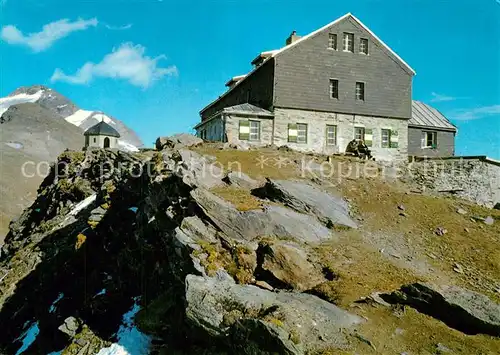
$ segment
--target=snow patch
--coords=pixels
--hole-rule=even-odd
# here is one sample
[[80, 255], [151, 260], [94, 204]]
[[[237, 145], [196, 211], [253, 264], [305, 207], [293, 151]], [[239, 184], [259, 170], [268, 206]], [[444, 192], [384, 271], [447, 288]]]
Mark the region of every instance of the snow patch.
[[101, 349], [97, 355], [145, 355], [149, 354], [152, 338], [141, 332], [134, 324], [134, 318], [141, 308], [138, 304], [138, 298], [136, 298], [133, 307], [123, 315], [122, 322], [117, 334], [118, 342], [113, 344], [109, 347]]
[[96, 113], [92, 115], [92, 119], [93, 118], [98, 122], [99, 122], [103, 121], [109, 124], [116, 125], [116, 124], [111, 118], [106, 115], [102, 113]]
[[106, 293], [106, 288], [104, 288], [94, 296], [94, 298], [98, 296], [105, 295]]
[[27, 103], [32, 103], [38, 101], [41, 97], [44, 91], [40, 90], [34, 94], [30, 95], [26, 94], [20, 94], [12, 96], [1, 98], [0, 99], [0, 118], [3, 114], [3, 113], [7, 111], [9, 107], [16, 104]]
[[139, 152], [139, 149], [135, 146], [127, 142], [120, 140], [118, 140], [118, 144], [121, 149], [130, 152]]
[[120, 345], [115, 343], [110, 346], [111, 347], [101, 349], [97, 354], [98, 355], [134, 355], [134, 353], [131, 353], [127, 351], [124, 347]]
[[7, 142], [4, 144], [12, 148], [17, 149], [22, 149], [24, 147], [22, 143], [18, 142]]
[[60, 292], [58, 296], [52, 304], [49, 309], [49, 313], [54, 313], [57, 307], [56, 306], [59, 301], [64, 297], [64, 294]]
[[37, 337], [40, 331], [39, 328], [38, 322], [34, 323], [33, 323], [27, 331], [23, 333], [20, 337], [16, 339], [16, 341], [21, 339], [22, 337], [22, 346], [20, 347], [16, 353], [16, 355], [19, 355], [23, 353], [33, 344]]
[[65, 118], [66, 121], [74, 125], [79, 126], [88, 118], [93, 114], [93, 111], [82, 110], [78, 110], [73, 114]]
[[73, 215], [73, 216], [77, 214], [82, 210], [88, 206], [96, 200], [96, 194], [93, 194], [77, 204], [69, 213], [68, 215], [70, 216]]

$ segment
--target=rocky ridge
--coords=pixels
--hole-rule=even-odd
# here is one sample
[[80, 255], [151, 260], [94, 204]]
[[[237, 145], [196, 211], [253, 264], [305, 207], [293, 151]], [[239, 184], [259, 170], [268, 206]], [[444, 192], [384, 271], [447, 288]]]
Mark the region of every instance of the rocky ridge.
[[[374, 344], [357, 330], [368, 321], [347, 308], [342, 308], [320, 290], [338, 277], [332, 269], [316, 256], [315, 249], [319, 244], [339, 239], [339, 231], [357, 230], [359, 223], [346, 200], [320, 184], [306, 181], [272, 179], [259, 181], [231, 172], [220, 171], [211, 158], [189, 148], [201, 142], [164, 138], [160, 151], [134, 154], [104, 150], [63, 153], [40, 187], [36, 201], [11, 227], [0, 260], [0, 324], [9, 324], [0, 331], [0, 349], [12, 354], [24, 347], [32, 353], [90, 354], [119, 348], [125, 354], [170, 353], [241, 354], [334, 354], [351, 351], [354, 343], [363, 343], [371, 350]], [[493, 328], [477, 328], [478, 333], [497, 327], [494, 313], [498, 306], [481, 298], [481, 303], [471, 303], [477, 296], [446, 299], [453, 311], [453, 302], [460, 304], [471, 324], [492, 323]], [[438, 294], [418, 288], [425, 297], [410, 291], [415, 288], [403, 288], [393, 294], [383, 294], [376, 298], [385, 307], [404, 305], [423, 310], [418, 300], [422, 298], [430, 304], [442, 305]], [[256, 198], [262, 207], [241, 211], [216, 193], [217, 188], [237, 185]], [[122, 338], [124, 324], [135, 323], [145, 335], [140, 335], [145, 347], [134, 353]], [[132, 321], [126, 317], [138, 304], [143, 308]], [[34, 329], [36, 336], [27, 344], [25, 335]]]
[[[166, 292], [175, 306], [161, 323], [170, 330], [164, 335], [157, 329], [152, 330], [168, 344], [188, 351], [188, 344], [217, 344], [218, 351], [231, 349], [246, 352], [300, 354], [329, 347], [345, 348], [349, 337], [343, 332], [363, 322], [361, 318], [313, 295], [299, 292], [310, 285], [295, 282], [293, 270], [269, 281], [277, 290], [273, 292], [249, 284], [256, 283], [254, 272], [261, 267], [258, 247], [264, 238], [278, 250], [282, 238], [302, 249], [321, 238], [333, 238], [335, 233], [306, 211], [298, 212], [285, 207], [267, 206], [261, 211], [241, 212], [206, 189], [214, 184], [213, 178], [205, 178], [197, 169], [205, 158], [185, 148], [167, 149], [150, 156], [107, 151], [68, 152], [62, 155], [40, 187], [38, 199], [12, 226], [2, 251], [0, 294], [1, 324], [11, 324], [0, 335], [0, 344], [9, 352], [19, 348], [21, 335], [26, 324], [36, 320], [39, 334], [29, 348], [44, 353], [66, 349], [66, 354], [82, 330], [80, 325], [71, 337], [57, 329], [71, 316], [103, 342], [110, 341], [124, 311], [130, 307], [136, 297], [160, 297]], [[63, 294], [54, 311], [49, 311], [58, 294]], [[287, 290], [280, 290], [281, 282], [288, 282]], [[95, 297], [103, 289], [107, 290], [105, 297]], [[76, 284], [84, 286], [83, 292]], [[185, 311], [178, 307], [186, 305]]]

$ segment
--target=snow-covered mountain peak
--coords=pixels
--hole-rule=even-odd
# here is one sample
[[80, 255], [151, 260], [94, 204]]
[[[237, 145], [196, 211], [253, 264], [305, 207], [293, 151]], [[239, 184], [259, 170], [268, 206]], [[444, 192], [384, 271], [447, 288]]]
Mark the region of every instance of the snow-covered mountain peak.
[[48, 110], [54, 113], [54, 117], [60, 117], [85, 131], [86, 130], [97, 123], [103, 121], [113, 126], [121, 135], [121, 140], [120, 148], [124, 150], [133, 151], [138, 151], [137, 147], [144, 145], [134, 131], [129, 128], [121, 121], [105, 114], [99, 111], [92, 111], [80, 109], [70, 100], [56, 91], [42, 85], [32, 85], [18, 88], [8, 96], [0, 99], [0, 117], [7, 111], [9, 107], [17, 104], [28, 103], [36, 103]]
[[23, 103], [30, 103], [37, 102], [42, 96], [44, 92], [43, 90], [39, 90], [33, 93], [24, 93], [20, 92], [14, 95], [12, 94], [6, 97], [0, 99], [0, 118], [3, 113], [7, 111], [10, 106]]

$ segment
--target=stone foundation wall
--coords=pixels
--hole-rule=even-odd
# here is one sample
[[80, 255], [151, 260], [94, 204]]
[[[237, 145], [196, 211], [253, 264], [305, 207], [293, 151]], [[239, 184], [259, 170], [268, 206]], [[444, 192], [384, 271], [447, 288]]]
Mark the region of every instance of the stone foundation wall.
[[438, 192], [453, 191], [458, 196], [476, 203], [490, 208], [500, 201], [500, 162], [484, 157], [456, 157], [444, 159], [430, 159], [414, 161], [409, 164], [408, 174], [410, 182], [420, 188], [427, 189]]
[[[273, 120], [271, 117], [267, 118], [261, 118], [253, 116], [233, 115], [226, 115], [225, 132], [226, 132], [227, 142], [239, 145], [240, 142], [253, 146], [260, 146], [271, 145], [273, 142]], [[245, 120], [260, 121], [260, 140], [256, 141], [252, 141], [248, 140], [241, 141], [239, 138], [239, 124], [240, 120]]]
[[[274, 143], [278, 146], [286, 145], [296, 150], [307, 152], [313, 152], [327, 154], [344, 152], [348, 144], [354, 137], [354, 127], [363, 127], [366, 129], [372, 129], [373, 135], [372, 153], [376, 160], [387, 161], [395, 161], [406, 162], [408, 157], [407, 153], [408, 145], [408, 121], [405, 119], [398, 119], [334, 113], [289, 109], [275, 108]], [[307, 143], [304, 144], [288, 142], [288, 123], [305, 123], [308, 127], [308, 132]], [[381, 129], [390, 129], [398, 132], [399, 137], [398, 148], [381, 148]], [[337, 145], [333, 147], [326, 145], [326, 125], [337, 125]]]

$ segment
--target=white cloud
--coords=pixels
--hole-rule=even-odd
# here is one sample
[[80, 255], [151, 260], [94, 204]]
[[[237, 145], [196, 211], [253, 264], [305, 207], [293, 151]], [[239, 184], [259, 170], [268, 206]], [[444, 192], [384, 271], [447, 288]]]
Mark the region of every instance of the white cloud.
[[97, 64], [90, 62], [85, 63], [74, 75], [67, 75], [60, 68], [56, 69], [51, 78], [51, 82], [61, 81], [73, 84], [89, 84], [93, 79], [97, 77], [123, 79], [128, 81], [133, 85], [145, 88], [149, 87], [153, 82], [162, 78], [167, 75], [174, 76], [178, 75], [177, 66], [159, 67], [158, 62], [162, 59], [167, 59], [164, 55], [153, 58], [144, 55], [145, 51], [145, 47], [128, 43], [123, 43], [118, 49], [114, 48], [112, 52], [108, 54]]
[[40, 52], [49, 48], [58, 40], [67, 36], [73, 32], [85, 30], [91, 26], [95, 27], [98, 23], [97, 18], [87, 20], [81, 19], [71, 22], [67, 19], [60, 20], [44, 25], [42, 31], [25, 35], [15, 26], [9, 25], [3, 27], [0, 35], [3, 40], [10, 44], [19, 45], [24, 45], [29, 47], [36, 52]]
[[432, 97], [431, 102], [439, 102], [454, 101], [458, 99], [459, 98], [455, 97], [440, 94], [433, 92], [431, 93]]
[[41, 32], [25, 35], [13, 25], [9, 25], [2, 27], [1, 36], [3, 40], [10, 44], [16, 44], [29, 46], [31, 48], [35, 51], [42, 51], [48, 48], [56, 41], [67, 36], [71, 33], [77, 31], [84, 30], [91, 26], [97, 26], [97, 19], [96, 18], [88, 20], [78, 19], [77, 21], [71, 22], [67, 19], [56, 21], [43, 26], [43, 28]]
[[105, 27], [110, 30], [119, 30], [117, 31], [123, 30], [127, 30], [131, 28], [132, 28], [133, 25], [130, 23], [125, 25], [119, 26], [115, 26], [107, 24], [104, 24]]
[[456, 112], [450, 115], [451, 118], [457, 120], [474, 120], [496, 115], [500, 115], [500, 105], [493, 105], [489, 106], [485, 106], [468, 109], [457, 110]]

